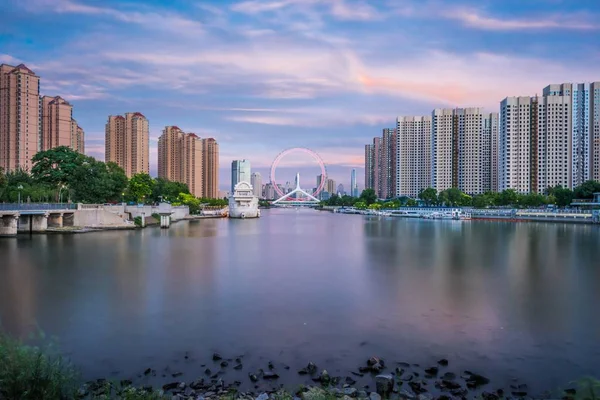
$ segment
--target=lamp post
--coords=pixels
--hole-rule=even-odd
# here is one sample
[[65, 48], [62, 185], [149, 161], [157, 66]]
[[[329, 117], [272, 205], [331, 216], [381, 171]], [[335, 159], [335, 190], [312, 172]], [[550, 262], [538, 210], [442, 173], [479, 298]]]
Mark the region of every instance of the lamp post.
[[65, 187], [64, 183], [63, 185], [62, 183], [59, 190], [59, 203], [62, 203], [62, 191]]
[[21, 191], [23, 190], [23, 186], [21, 184], [17, 187], [18, 191], [18, 204], [22, 203], [21, 202]]

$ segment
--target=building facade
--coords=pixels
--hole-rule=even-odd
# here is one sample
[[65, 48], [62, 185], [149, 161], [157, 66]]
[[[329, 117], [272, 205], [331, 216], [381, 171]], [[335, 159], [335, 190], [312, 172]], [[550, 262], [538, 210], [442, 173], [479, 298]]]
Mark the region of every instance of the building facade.
[[359, 197], [358, 191], [358, 187], [356, 177], [356, 169], [352, 169], [351, 174], [350, 190], [350, 194], [348, 194], [352, 197]]
[[396, 197], [406, 196], [416, 198], [420, 191], [431, 186], [431, 132], [432, 120], [431, 116], [404, 116], [397, 118], [396, 137], [396, 154], [395, 165], [396, 171], [395, 175], [396, 179]]
[[158, 145], [158, 173], [159, 177], [167, 180], [184, 183], [188, 186], [190, 193], [197, 197], [204, 197], [203, 164], [203, 150], [202, 141], [196, 134], [190, 133], [184, 133], [178, 126], [166, 126], [159, 138]]
[[202, 140], [203, 158], [203, 172], [204, 194], [202, 197], [211, 198], [218, 198], [219, 188], [219, 146], [217, 142], [214, 138], [206, 138]]
[[253, 195], [259, 198], [263, 198], [263, 190], [262, 177], [260, 173], [259, 172], [255, 172], [251, 174], [251, 182], [250, 182], [253, 188]]
[[244, 181], [250, 183], [251, 181], [251, 165], [249, 161], [244, 159], [245, 160], [233, 160], [231, 166], [231, 188], [230, 193], [233, 194], [235, 185], [239, 183]]
[[108, 162], [114, 162], [123, 168], [128, 178], [138, 173], [149, 173], [149, 124], [144, 115], [138, 112], [126, 113], [125, 116], [109, 116], [105, 129], [105, 160]]
[[376, 174], [375, 172], [374, 155], [374, 144], [366, 144], [365, 147], [365, 163], [364, 167], [365, 173], [365, 189], [374, 189], [374, 182]]
[[30, 170], [32, 166], [32, 157], [41, 150], [40, 141], [40, 100], [39, 96], [40, 90], [40, 77], [22, 63], [15, 67], [1, 63], [0, 68], [0, 167], [6, 171], [12, 171], [18, 169]]
[[325, 189], [330, 195], [336, 194], [336, 191], [337, 189], [335, 180], [329, 178], [326, 180], [326, 184]]
[[392, 198], [396, 195], [396, 181], [397, 134], [397, 129], [383, 128], [381, 143], [381, 168], [379, 178], [380, 183], [378, 197], [385, 199]]

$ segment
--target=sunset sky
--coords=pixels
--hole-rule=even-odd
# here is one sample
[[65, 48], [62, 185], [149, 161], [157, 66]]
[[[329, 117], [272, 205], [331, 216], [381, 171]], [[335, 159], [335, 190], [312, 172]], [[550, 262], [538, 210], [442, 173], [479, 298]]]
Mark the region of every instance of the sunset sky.
[[[87, 154], [104, 159], [104, 125], [108, 115], [140, 110], [150, 120], [151, 154], [151, 173], [156, 174], [157, 139], [165, 125], [176, 125], [199, 136], [216, 138], [221, 148], [221, 188], [228, 188], [231, 159], [249, 159], [266, 183], [269, 166], [278, 153], [289, 147], [310, 147], [322, 156], [332, 177], [348, 188], [351, 168], [357, 168], [358, 183], [364, 182], [363, 161], [364, 144], [386, 127], [393, 127], [398, 115], [429, 114], [434, 107], [481, 106], [495, 112], [504, 96], [537, 94], [546, 84], [600, 80], [600, 0], [370, 0], [268, 0], [228, 1], [0, 0], [0, 63], [24, 63], [42, 77], [41, 93], [63, 97], [74, 104], [74, 117], [86, 132]], [[290, 170], [313, 171], [302, 166], [289, 166]]]

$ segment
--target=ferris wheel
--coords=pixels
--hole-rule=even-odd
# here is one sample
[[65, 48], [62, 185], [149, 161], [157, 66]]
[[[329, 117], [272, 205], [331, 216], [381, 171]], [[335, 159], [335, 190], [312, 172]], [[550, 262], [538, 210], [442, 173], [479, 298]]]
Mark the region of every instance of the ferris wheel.
[[[292, 153], [302, 153], [310, 155], [318, 165], [321, 171], [321, 180], [317, 188], [310, 196], [316, 199], [325, 187], [327, 178], [327, 173], [325, 165], [320, 156], [315, 152], [307, 148], [299, 147], [293, 148], [287, 149], [280, 153], [275, 159], [272, 164], [270, 174], [270, 180], [276, 193], [281, 197], [285, 197], [286, 195], [277, 184], [276, 179], [276, 171], [281, 161], [287, 156]], [[299, 189], [299, 181], [296, 182], [297, 188], [295, 189]], [[296, 179], [299, 180], [298, 174]]]

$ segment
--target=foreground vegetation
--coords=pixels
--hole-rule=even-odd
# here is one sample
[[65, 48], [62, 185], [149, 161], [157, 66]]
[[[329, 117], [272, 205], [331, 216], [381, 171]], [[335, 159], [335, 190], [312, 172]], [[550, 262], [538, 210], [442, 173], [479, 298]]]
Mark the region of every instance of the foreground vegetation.
[[[77, 369], [70, 363], [62, 358], [54, 346], [48, 346], [44, 348], [29, 346], [0, 333], [0, 400], [60, 400], [91, 399], [106, 400], [111, 399], [134, 400], [157, 400], [174, 398], [161, 390], [157, 391], [149, 387], [140, 388], [132, 386], [132, 381], [111, 382], [101, 379], [83, 384]], [[304, 400], [334, 400], [343, 396], [343, 392], [333, 387], [328, 387], [329, 374], [323, 387], [299, 387], [293, 391], [278, 390], [272, 393], [270, 398], [276, 400], [291, 400], [298, 396]], [[565, 391], [561, 396], [568, 400], [600, 400], [600, 381], [590, 378], [586, 378], [577, 383], [578, 388]], [[259, 394], [249, 392], [240, 394], [235, 388], [210, 395], [211, 399], [228, 400], [242, 399], [246, 400], [255, 399]], [[355, 389], [350, 389], [355, 397], [359, 392]], [[321, 375], [321, 385], [325, 374], [324, 370]]]
[[[418, 197], [422, 204], [428, 206], [450, 206], [483, 208], [496, 207], [512, 207], [517, 208], [540, 207], [551, 205], [558, 207], [568, 207], [576, 199], [593, 199], [593, 193], [600, 192], [600, 182], [591, 180], [584, 183], [573, 190], [559, 186], [546, 189], [545, 194], [534, 193], [522, 194], [512, 189], [505, 190], [501, 192], [488, 192], [474, 196], [467, 195], [455, 187], [438, 192], [433, 188], [428, 188], [421, 191]], [[404, 206], [413, 207], [418, 205], [417, 200], [406, 197], [384, 200], [378, 199], [373, 189], [365, 189], [359, 198], [354, 198], [346, 195], [342, 196], [334, 195], [320, 204], [327, 206], [343, 206], [348, 207], [353, 206], [360, 209], [370, 208], [375, 209], [381, 208], [388, 209], [396, 209]]]
[[105, 163], [79, 153], [67, 147], [59, 147], [38, 153], [34, 156], [32, 171], [17, 170], [6, 173], [0, 168], [0, 202], [41, 202], [76, 202], [98, 204], [128, 202], [152, 204], [161, 201], [166, 201], [178, 205], [188, 205], [192, 213], [197, 212], [201, 205], [226, 205], [226, 201], [222, 199], [202, 199], [191, 195], [187, 185], [160, 178], [155, 179], [144, 173], [137, 174], [128, 179], [123, 169], [113, 162]]

